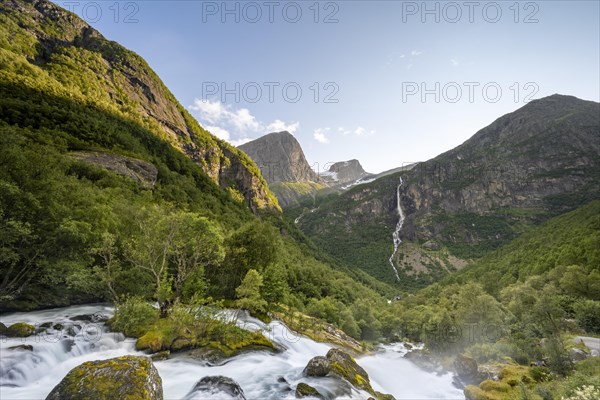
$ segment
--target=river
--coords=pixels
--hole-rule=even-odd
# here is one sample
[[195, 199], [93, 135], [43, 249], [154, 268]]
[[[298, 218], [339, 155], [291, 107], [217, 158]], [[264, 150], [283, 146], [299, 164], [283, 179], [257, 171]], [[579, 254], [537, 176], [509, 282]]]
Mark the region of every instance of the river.
[[[64, 324], [62, 331], [50, 329], [45, 333], [25, 338], [0, 338], [0, 400], [15, 399], [26, 400], [44, 399], [51, 390], [73, 368], [86, 361], [106, 359], [128, 354], [142, 355], [134, 347], [135, 341], [117, 333], [108, 332], [103, 323], [73, 322], [70, 318], [78, 315], [97, 314], [111, 315], [115, 310], [110, 305], [96, 304], [21, 313], [0, 315], [0, 321], [7, 325], [17, 322], [24, 322], [35, 325], [48, 322]], [[238, 322], [248, 329], [262, 329], [265, 335], [285, 350], [279, 353], [257, 352], [243, 354], [220, 366], [209, 366], [182, 356], [154, 363], [163, 381], [165, 399], [183, 399], [201, 377], [212, 375], [225, 375], [238, 382], [249, 399], [294, 399], [294, 387], [301, 381], [312, 385], [324, 394], [341, 398], [365, 399], [369, 397], [367, 393], [340, 387], [336, 380], [325, 378], [307, 378], [302, 376], [302, 371], [312, 357], [325, 354], [333, 346], [323, 343], [319, 343], [294, 333], [278, 320], [267, 325], [242, 313]], [[452, 374], [437, 375], [426, 372], [416, 367], [402, 356], [407, 352], [401, 343], [381, 347], [377, 352], [357, 359], [358, 363], [368, 372], [374, 389], [386, 393], [392, 394], [398, 399], [464, 399], [462, 391], [452, 386]], [[65, 334], [66, 328], [74, 323], [79, 324], [83, 327], [73, 337]], [[33, 345], [33, 351], [8, 348], [20, 345]]]

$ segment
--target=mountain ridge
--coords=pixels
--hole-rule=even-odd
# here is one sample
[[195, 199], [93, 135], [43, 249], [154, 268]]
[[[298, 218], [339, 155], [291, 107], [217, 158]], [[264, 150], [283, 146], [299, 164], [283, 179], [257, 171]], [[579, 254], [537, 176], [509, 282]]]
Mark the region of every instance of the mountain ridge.
[[[600, 192], [598, 181], [600, 175], [598, 129], [600, 125], [599, 104], [568, 96], [554, 95], [528, 104], [495, 120], [462, 144], [430, 160], [416, 165], [408, 171], [391, 174], [338, 195], [332, 195], [309, 207], [316, 210], [300, 218], [299, 227], [327, 252], [347, 263], [357, 262], [373, 275], [388, 282], [394, 281], [392, 270], [387, 259], [392, 252], [391, 234], [397, 221], [396, 192], [400, 175], [405, 179], [400, 192], [406, 220], [400, 236], [406, 245], [414, 242], [420, 246], [419, 254], [429, 261], [412, 266], [399, 259], [394, 260], [396, 265], [409, 272], [405, 284], [422, 285], [433, 282], [464, 263], [449, 262], [449, 255], [464, 261], [477, 258], [542, 221], [568, 211], [597, 197]], [[406, 248], [406, 254], [400, 250], [399, 257], [408, 256], [413, 251]], [[296, 217], [300, 211], [291, 210], [290, 217]], [[421, 248], [425, 243], [437, 253]], [[351, 243], [346, 245], [342, 238]]]

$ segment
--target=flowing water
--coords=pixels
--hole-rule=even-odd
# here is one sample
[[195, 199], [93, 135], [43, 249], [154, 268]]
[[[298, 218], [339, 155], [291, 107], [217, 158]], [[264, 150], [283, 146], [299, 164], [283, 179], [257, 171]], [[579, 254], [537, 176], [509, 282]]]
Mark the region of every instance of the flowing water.
[[[64, 325], [29, 338], [0, 338], [0, 399], [44, 399], [51, 390], [73, 368], [86, 361], [106, 359], [128, 354], [143, 354], [135, 351], [134, 340], [126, 338], [121, 334], [108, 332], [102, 323], [93, 323], [69, 320], [75, 316], [85, 314], [112, 314], [113, 308], [107, 305], [87, 305], [41, 311], [0, 315], [0, 321], [7, 325], [17, 322], [25, 322], [35, 325], [50, 322]], [[264, 352], [252, 352], [237, 356], [222, 366], [208, 366], [199, 361], [180, 357], [154, 363], [162, 377], [165, 399], [182, 399], [202, 377], [210, 375], [222, 375], [230, 377], [240, 384], [248, 399], [294, 399], [294, 387], [301, 381], [312, 385], [322, 393], [340, 398], [367, 399], [369, 394], [350, 389], [331, 378], [307, 378], [302, 376], [302, 371], [311, 358], [318, 355], [325, 355], [331, 346], [297, 335], [280, 322], [274, 321], [267, 325], [242, 313], [238, 313], [238, 324], [249, 330], [260, 329], [269, 338], [285, 350], [275, 354]], [[452, 374], [437, 375], [422, 371], [402, 357], [406, 351], [401, 344], [380, 347], [379, 352], [357, 359], [358, 363], [370, 374], [373, 389], [392, 394], [398, 399], [463, 399], [462, 391], [452, 386]], [[33, 351], [8, 348], [21, 345], [33, 345]]]
[[400, 194], [400, 190], [403, 183], [402, 177], [400, 177], [400, 181], [397, 187], [396, 200], [397, 198], [397, 211], [399, 216], [399, 220], [393, 233], [393, 242], [394, 250], [392, 254], [389, 259], [391, 265], [395, 274], [397, 280], [400, 280], [397, 269], [394, 263], [394, 258], [397, 252], [399, 246], [402, 242], [400, 238], [400, 232], [404, 223], [405, 217], [401, 205]]

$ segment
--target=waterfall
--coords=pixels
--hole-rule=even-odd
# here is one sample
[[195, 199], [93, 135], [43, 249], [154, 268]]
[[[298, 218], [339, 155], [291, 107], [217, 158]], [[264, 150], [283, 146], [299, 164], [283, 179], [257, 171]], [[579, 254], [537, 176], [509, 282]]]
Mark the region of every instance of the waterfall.
[[401, 206], [400, 191], [401, 187], [403, 183], [402, 177], [399, 178], [399, 184], [397, 187], [396, 200], [397, 198], [397, 210], [399, 218], [395, 231], [393, 233], [393, 241], [394, 249], [392, 254], [389, 259], [391, 265], [395, 274], [397, 281], [401, 281], [400, 280], [397, 269], [394, 263], [394, 256], [396, 255], [398, 248], [402, 241], [400, 238], [400, 232], [404, 223], [405, 217]]

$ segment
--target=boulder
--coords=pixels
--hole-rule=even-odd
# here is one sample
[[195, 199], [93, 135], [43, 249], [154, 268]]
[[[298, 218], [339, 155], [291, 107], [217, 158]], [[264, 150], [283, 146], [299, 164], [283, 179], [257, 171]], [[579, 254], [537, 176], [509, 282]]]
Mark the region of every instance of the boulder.
[[0, 322], [0, 335], [5, 333], [5, 332], [7, 329], [6, 325]]
[[580, 349], [575, 348], [571, 348], [569, 352], [569, 355], [572, 361], [580, 361], [585, 360], [588, 356], [586, 352]]
[[209, 398], [226, 398], [222, 395], [226, 395], [228, 399], [241, 400], [246, 400], [245, 394], [239, 384], [230, 378], [222, 376], [206, 376], [201, 379], [184, 398], [184, 400], [202, 399]]
[[461, 380], [470, 383], [477, 383], [477, 384], [481, 381], [477, 363], [476, 360], [470, 357], [462, 355], [458, 355], [454, 362], [454, 367], [457, 373]]
[[345, 379], [356, 387], [368, 392], [374, 394], [374, 391], [370, 384], [369, 376], [365, 370], [357, 364], [355, 360], [348, 354], [336, 348], [333, 348], [328, 351], [326, 357], [329, 363], [331, 373], [333, 373]]
[[163, 400], [162, 381], [156, 369], [148, 357], [132, 356], [123, 356], [112, 359], [88, 362], [82, 364], [72, 369], [62, 381], [51, 391], [45, 400], [71, 400], [90, 399], [101, 400], [124, 399], [149, 400]]
[[418, 367], [428, 372], [435, 372], [439, 366], [435, 360], [428, 354], [422, 350], [413, 350], [405, 354], [404, 358], [408, 359]]
[[26, 345], [22, 344], [24, 345], [20, 345], [9, 347], [8, 350], [25, 351], [33, 351], [33, 346], [31, 345]]
[[304, 376], [315, 377], [322, 377], [327, 375], [331, 370], [330, 366], [329, 361], [326, 357], [320, 356], [316, 356], [309, 361], [303, 372]]
[[596, 349], [592, 349], [590, 352], [590, 357], [596, 357], [600, 356], [600, 351]]
[[160, 361], [169, 359], [170, 355], [170, 351], [169, 350], [165, 350], [151, 355], [150, 357], [152, 360], [153, 361]]
[[16, 323], [5, 329], [4, 334], [9, 337], [27, 337], [33, 335], [35, 332], [35, 327], [29, 324], [20, 322]]
[[71, 317], [70, 316], [70, 320], [75, 321], [81, 321], [91, 323], [103, 323], [109, 320], [110, 317], [107, 315], [99, 313], [95, 313], [93, 314], [84, 314]]
[[223, 365], [227, 361], [228, 357], [225, 352], [217, 347], [209, 346], [199, 347], [188, 352], [188, 356], [196, 360], [204, 361], [208, 366], [216, 366]]
[[305, 383], [302, 382], [297, 385], [295, 394], [296, 398], [312, 397], [315, 398], [323, 399], [324, 397], [313, 387]]

